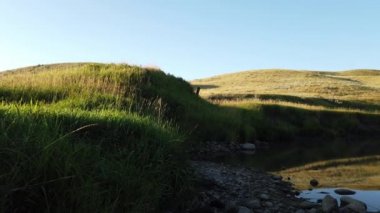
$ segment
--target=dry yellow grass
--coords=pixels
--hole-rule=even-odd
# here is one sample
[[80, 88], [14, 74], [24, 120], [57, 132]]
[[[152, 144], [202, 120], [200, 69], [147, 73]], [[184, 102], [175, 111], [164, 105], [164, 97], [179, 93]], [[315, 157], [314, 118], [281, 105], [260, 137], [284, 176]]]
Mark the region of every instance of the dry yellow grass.
[[144, 71], [136, 67], [120, 64], [113, 64], [103, 65], [95, 63], [68, 63], [64, 64], [55, 64], [22, 68], [7, 72], [0, 73], [0, 89], [11, 91], [13, 92], [18, 90], [23, 91], [35, 90], [42, 91], [53, 91], [65, 94], [83, 94], [84, 92], [91, 93], [99, 92], [108, 95], [113, 95], [119, 98], [127, 91], [128, 82], [124, 82], [129, 75], [136, 75]]
[[380, 71], [372, 70], [359, 70], [340, 72], [299, 71], [289, 70], [259, 70], [255, 71], [248, 71], [222, 75], [204, 79], [195, 80], [191, 82], [194, 86], [201, 86], [201, 95], [206, 98], [217, 95], [221, 95], [252, 94], [250, 95], [266, 94], [287, 95], [300, 97], [317, 98], [324, 98], [338, 100], [352, 100], [380, 104]]
[[346, 187], [360, 189], [380, 189], [380, 156], [366, 156], [368, 157], [350, 158], [317, 162], [294, 168], [281, 171], [277, 173], [285, 177], [290, 177], [295, 186], [300, 189], [306, 189], [310, 187], [309, 182], [312, 179], [317, 179], [319, 182], [319, 187]]

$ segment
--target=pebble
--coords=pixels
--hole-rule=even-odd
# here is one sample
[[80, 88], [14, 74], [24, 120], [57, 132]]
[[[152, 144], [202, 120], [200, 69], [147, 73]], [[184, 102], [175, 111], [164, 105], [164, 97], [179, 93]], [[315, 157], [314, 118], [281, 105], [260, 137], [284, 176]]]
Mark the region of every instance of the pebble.
[[269, 201], [265, 201], [267, 202], [264, 202], [264, 206], [269, 207], [273, 207], [273, 203]]
[[240, 144], [240, 148], [243, 150], [250, 151], [257, 149], [256, 148], [255, 144], [251, 143], [242, 143], [244, 144]]
[[284, 178], [281, 176], [274, 175], [272, 178], [275, 180], [282, 180]]
[[263, 193], [264, 194], [260, 194], [260, 198], [263, 200], [269, 200], [269, 196], [267, 194]]
[[249, 209], [249, 208], [242, 206], [241, 205], [238, 209], [237, 213], [253, 213], [252, 210]]
[[299, 206], [301, 208], [306, 209], [310, 209], [316, 207], [320, 206], [319, 205], [319, 204], [307, 201], [304, 201], [300, 203]]
[[256, 199], [251, 199], [253, 200], [248, 201], [245, 206], [246, 206], [252, 209], [256, 209], [261, 208], [261, 205], [260, 200]]

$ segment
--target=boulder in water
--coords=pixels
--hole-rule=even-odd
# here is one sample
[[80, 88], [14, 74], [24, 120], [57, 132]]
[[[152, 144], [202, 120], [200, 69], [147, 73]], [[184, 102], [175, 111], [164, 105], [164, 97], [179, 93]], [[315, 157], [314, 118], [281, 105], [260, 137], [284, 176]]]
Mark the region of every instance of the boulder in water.
[[319, 182], [315, 179], [311, 179], [313, 180], [310, 180], [310, 185], [314, 187], [318, 186]]
[[327, 213], [331, 213], [339, 211], [338, 210], [338, 203], [336, 199], [329, 195], [326, 195], [322, 201], [322, 208], [323, 212]]
[[366, 213], [366, 211], [365, 206], [359, 203], [351, 203], [347, 205], [341, 208], [340, 208], [339, 212], [342, 213]]
[[367, 209], [367, 205], [363, 202], [355, 199], [348, 196], [342, 196], [340, 199], [341, 203], [341, 207], [344, 207], [349, 205], [350, 204], [354, 204], [352, 203], [356, 204], [355, 206], [359, 205], [363, 206], [365, 210]]
[[334, 192], [339, 195], [352, 195], [356, 193], [355, 191], [347, 189], [335, 189]]

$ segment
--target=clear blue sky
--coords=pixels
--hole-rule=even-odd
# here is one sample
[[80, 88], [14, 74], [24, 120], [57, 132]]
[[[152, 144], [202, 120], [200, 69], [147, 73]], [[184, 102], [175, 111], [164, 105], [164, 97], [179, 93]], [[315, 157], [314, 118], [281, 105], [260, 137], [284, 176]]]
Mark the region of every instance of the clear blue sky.
[[380, 68], [380, 1], [375, 0], [219, 0], [35, 0], [0, 0], [0, 70], [30, 65], [63, 62], [75, 62], [82, 61], [128, 63], [140, 65], [152, 65], [159, 66], [165, 71], [189, 80], [223, 73], [250, 69], [279, 68], [321, 70], [341, 70], [359, 68]]

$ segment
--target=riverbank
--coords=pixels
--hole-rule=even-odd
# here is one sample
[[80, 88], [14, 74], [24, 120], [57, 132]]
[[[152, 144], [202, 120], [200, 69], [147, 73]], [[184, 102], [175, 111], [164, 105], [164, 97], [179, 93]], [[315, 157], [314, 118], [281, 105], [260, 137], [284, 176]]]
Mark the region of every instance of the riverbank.
[[[296, 212], [330, 212], [323, 209], [322, 201], [328, 194], [318, 194], [318, 200], [310, 198], [309, 194], [313, 194], [314, 190], [318, 193], [318, 187], [329, 187], [333, 184], [339, 183], [338, 187], [350, 187], [347, 183], [361, 183], [376, 189], [377, 185], [363, 180], [369, 174], [377, 175], [375, 168], [378, 162], [379, 156], [360, 157], [337, 160], [331, 160], [314, 163], [281, 171], [268, 173], [265, 168], [268, 164], [281, 162], [280, 156], [275, 156], [275, 159], [271, 159], [271, 154], [275, 154], [277, 148], [284, 149], [284, 147], [271, 146], [264, 142], [256, 141], [254, 145], [247, 143], [238, 145], [233, 143], [210, 142], [204, 143], [205, 147], [193, 151], [191, 164], [198, 178], [198, 196], [194, 199], [188, 212]], [[367, 154], [362, 152], [349, 152], [350, 148], [341, 140], [330, 143], [346, 146], [345, 153], [339, 153], [344, 150], [339, 148], [337, 155], [325, 155], [332, 157], [344, 154]], [[358, 201], [369, 202], [368, 211], [377, 212], [370, 200], [354, 197]], [[338, 205], [333, 208], [346, 210], [352, 206]], [[317, 186], [310, 186], [310, 180], [315, 179], [319, 180]], [[282, 161], [290, 160], [290, 156], [282, 154]], [[360, 140], [364, 145], [373, 142], [361, 138]], [[319, 147], [322, 149], [313, 150], [323, 156], [326, 152], [319, 152], [325, 148]], [[274, 165], [268, 168], [275, 168], [280, 169], [281, 165]], [[313, 148], [306, 146], [304, 152]], [[352, 145], [359, 141], [348, 141]], [[336, 197], [339, 205], [341, 197]], [[306, 158], [304, 162], [314, 160]], [[296, 146], [299, 150], [303, 146]], [[356, 150], [361, 146], [354, 146]], [[332, 174], [329, 170], [336, 171]], [[293, 149], [289, 145], [288, 150]], [[314, 175], [303, 175], [309, 173]], [[305, 191], [297, 190], [310, 189]], [[262, 156], [266, 156], [265, 160]]]
[[281, 176], [272, 175], [263, 171], [257, 170], [250, 168], [227, 165], [219, 163], [204, 161], [192, 161], [191, 164], [199, 178], [199, 189], [199, 194], [192, 202], [192, 207], [188, 212], [237, 212], [241, 213], [246, 212], [287, 212], [291, 213], [298, 212], [317, 212], [322, 207], [318, 204], [309, 202], [303, 199], [296, 197], [299, 193], [290, 182], [284, 181]]

